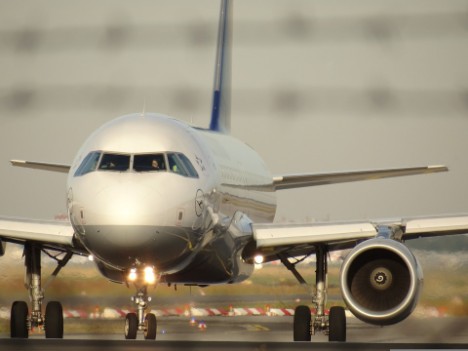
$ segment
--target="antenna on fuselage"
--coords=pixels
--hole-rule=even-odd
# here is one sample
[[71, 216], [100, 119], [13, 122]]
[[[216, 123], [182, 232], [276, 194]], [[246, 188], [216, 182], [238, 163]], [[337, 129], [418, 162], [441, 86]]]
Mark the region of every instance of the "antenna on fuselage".
[[144, 98], [143, 103], [143, 107], [142, 111], [140, 115], [140, 117], [145, 118], [146, 108], [146, 98]]

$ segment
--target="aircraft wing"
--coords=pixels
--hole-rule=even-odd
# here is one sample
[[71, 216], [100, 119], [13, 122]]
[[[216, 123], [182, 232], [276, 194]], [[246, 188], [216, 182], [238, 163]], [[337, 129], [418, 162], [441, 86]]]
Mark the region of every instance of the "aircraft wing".
[[330, 173], [308, 174], [300, 174], [282, 175], [273, 177], [273, 184], [274, 190], [279, 190], [331, 184], [367, 180], [404, 176], [422, 174], [442, 172], [448, 171], [448, 168], [444, 166], [425, 166], [423, 167], [419, 167], [392, 169], [375, 170], [355, 171]]
[[10, 242], [19, 244], [23, 244], [27, 242], [33, 242], [41, 244], [45, 247], [62, 251], [71, 251], [75, 253], [83, 253], [86, 251], [79, 247], [74, 240], [74, 231], [71, 225], [67, 222], [55, 221], [37, 221], [22, 219], [4, 218], [0, 216], [0, 242]]
[[358, 242], [380, 236], [390, 237], [399, 240], [417, 239], [423, 237], [462, 234], [468, 233], [468, 214], [460, 215], [435, 217], [413, 218], [394, 220], [349, 222], [327, 223], [295, 224], [278, 224], [274, 223], [262, 224], [253, 224], [253, 237], [257, 245], [256, 253], [260, 252], [266, 256], [268, 261], [276, 259], [279, 253], [291, 257], [314, 253], [316, 245], [325, 245], [329, 251], [353, 248]]
[[12, 160], [10, 161], [13, 166], [25, 168], [36, 169], [44, 170], [63, 173], [68, 173], [70, 169], [69, 165], [56, 164], [50, 163], [36, 162], [20, 160]]

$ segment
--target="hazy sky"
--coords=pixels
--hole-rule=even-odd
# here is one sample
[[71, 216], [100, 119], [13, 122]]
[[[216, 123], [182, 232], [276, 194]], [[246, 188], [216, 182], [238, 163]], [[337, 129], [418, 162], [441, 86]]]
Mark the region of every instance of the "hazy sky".
[[[450, 173], [278, 192], [278, 219], [295, 221], [357, 219], [468, 212], [468, 52], [467, 1], [355, 1], [351, 5], [337, 1], [277, 0], [236, 0], [235, 5], [233, 76], [233, 134], [255, 148], [265, 159], [273, 174], [334, 171], [442, 164], [450, 166]], [[98, 126], [122, 114], [141, 111], [145, 102], [147, 111], [164, 113], [201, 126], [208, 126], [219, 1], [101, 1], [9, 1], [0, 3], [0, 215], [39, 218], [52, 218], [65, 210], [65, 175], [14, 168], [7, 162], [13, 158], [69, 164], [83, 141]]]

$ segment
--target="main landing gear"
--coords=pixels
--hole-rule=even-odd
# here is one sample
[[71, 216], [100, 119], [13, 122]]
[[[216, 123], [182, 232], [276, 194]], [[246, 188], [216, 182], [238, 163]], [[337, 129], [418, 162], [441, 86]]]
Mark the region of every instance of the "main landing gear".
[[[327, 251], [325, 246], [317, 246], [315, 251], [316, 253], [316, 281], [315, 294], [312, 301], [315, 308], [315, 314], [311, 314], [311, 309], [307, 306], [302, 305], [296, 307], [294, 318], [294, 329], [293, 331], [294, 341], [311, 341], [311, 336], [319, 332], [328, 333], [329, 341], [335, 341], [342, 342], [346, 341], [346, 318], [344, 308], [340, 306], [335, 306], [330, 308], [329, 316], [325, 314], [325, 308], [327, 297], [327, 291], [326, 287], [327, 281]], [[289, 270], [291, 270], [301, 284], [305, 284], [306, 282], [295, 268], [295, 264], [291, 263], [286, 257], [280, 257], [281, 260]]]
[[138, 272], [137, 268], [133, 268], [128, 275], [128, 280], [133, 282], [137, 290], [137, 294], [130, 299], [136, 304], [137, 309], [137, 313], [132, 312], [127, 314], [125, 320], [125, 339], [136, 339], [138, 331], [143, 331], [144, 338], [148, 340], [155, 340], [157, 333], [157, 321], [156, 316], [152, 313], [146, 313], [148, 304], [151, 300], [147, 293], [148, 285], [156, 284], [156, 278], [152, 267], [147, 267], [142, 271]]
[[25, 286], [28, 290], [31, 303], [31, 311], [30, 315], [26, 301], [16, 301], [12, 304], [10, 324], [11, 338], [28, 338], [30, 331], [36, 328], [45, 329], [45, 338], [63, 338], [63, 311], [61, 303], [53, 300], [46, 305], [45, 315], [42, 314], [42, 305], [44, 297], [44, 292], [46, 288], [58, 274], [61, 269], [66, 265], [72, 256], [72, 253], [67, 253], [64, 258], [60, 259], [47, 253], [52, 258], [59, 263], [43, 289], [41, 285], [41, 253], [42, 249], [40, 245], [32, 244], [26, 244], [24, 248], [24, 254], [26, 270], [25, 281]]

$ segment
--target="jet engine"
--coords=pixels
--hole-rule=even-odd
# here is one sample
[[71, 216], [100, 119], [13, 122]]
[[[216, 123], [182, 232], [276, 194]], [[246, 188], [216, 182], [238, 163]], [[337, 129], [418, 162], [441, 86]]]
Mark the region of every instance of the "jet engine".
[[388, 325], [397, 323], [409, 316], [417, 304], [422, 286], [423, 274], [418, 262], [410, 250], [404, 245], [399, 242], [390, 239], [376, 238], [366, 241], [356, 246], [346, 257], [341, 268], [340, 277], [342, 296], [350, 311], [358, 318], [368, 323], [379, 325]]

